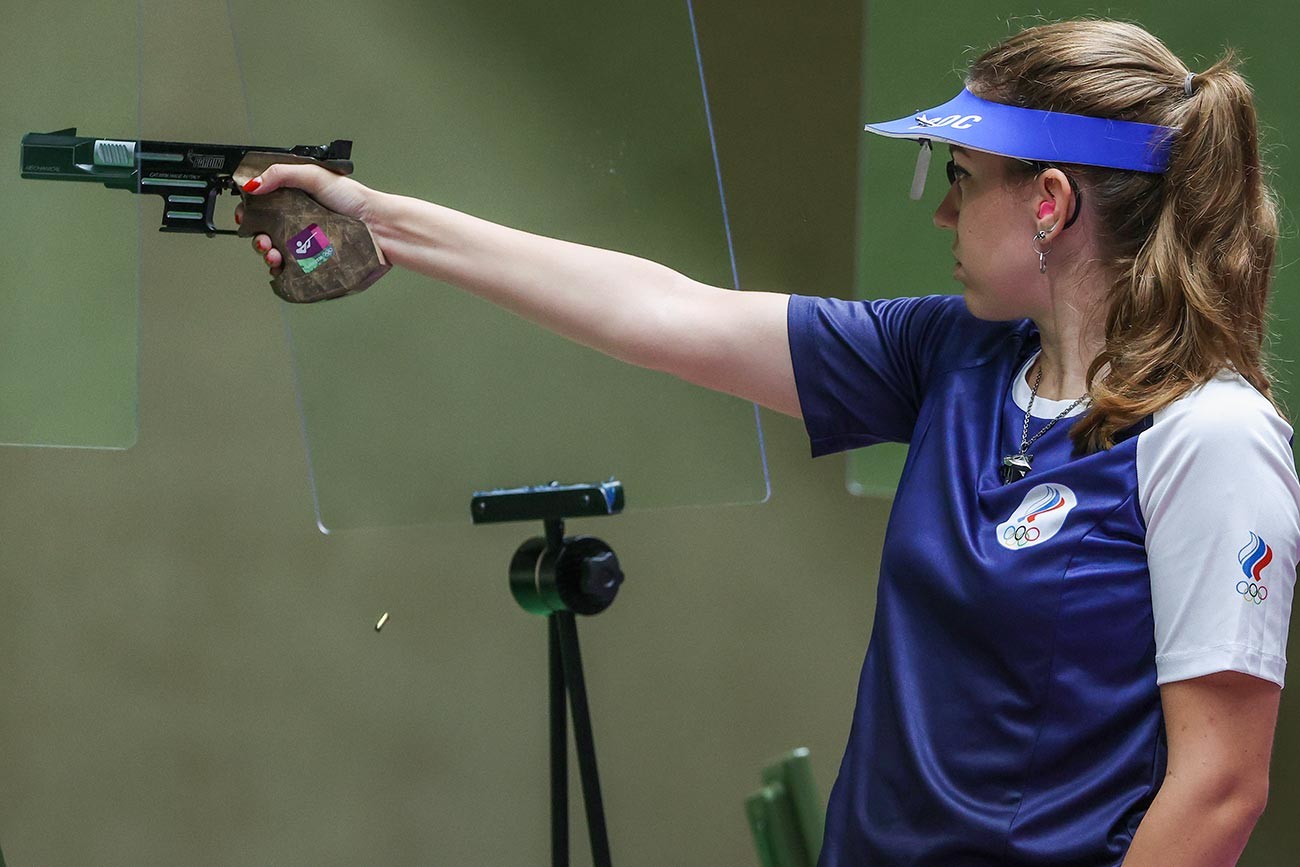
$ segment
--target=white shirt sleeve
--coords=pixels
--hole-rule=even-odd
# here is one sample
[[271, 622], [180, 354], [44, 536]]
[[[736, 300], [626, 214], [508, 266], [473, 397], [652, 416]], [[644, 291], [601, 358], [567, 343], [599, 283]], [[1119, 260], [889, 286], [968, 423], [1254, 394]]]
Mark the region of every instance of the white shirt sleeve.
[[1290, 442], [1292, 430], [1264, 397], [1236, 374], [1225, 373], [1156, 414], [1151, 428], [1139, 435], [1136, 458], [1139, 501], [1144, 518], [1155, 630], [1157, 681], [1162, 684], [1230, 669], [1284, 684], [1285, 652], [1300, 546], [1300, 492]]

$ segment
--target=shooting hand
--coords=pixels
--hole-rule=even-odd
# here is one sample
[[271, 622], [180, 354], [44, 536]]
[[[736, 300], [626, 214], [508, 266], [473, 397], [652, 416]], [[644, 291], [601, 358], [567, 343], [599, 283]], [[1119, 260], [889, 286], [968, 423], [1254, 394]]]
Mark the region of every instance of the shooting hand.
[[[366, 221], [376, 193], [358, 182], [318, 166], [277, 164], [269, 167], [265, 172], [245, 186], [245, 192], [255, 195], [262, 195], [283, 187], [296, 187], [308, 193], [322, 205], [340, 214]], [[259, 234], [254, 238], [253, 246], [264, 258], [274, 277], [282, 270], [283, 258], [281, 251], [275, 249], [269, 235]], [[236, 206], [235, 219], [239, 224], [243, 218], [243, 203]]]

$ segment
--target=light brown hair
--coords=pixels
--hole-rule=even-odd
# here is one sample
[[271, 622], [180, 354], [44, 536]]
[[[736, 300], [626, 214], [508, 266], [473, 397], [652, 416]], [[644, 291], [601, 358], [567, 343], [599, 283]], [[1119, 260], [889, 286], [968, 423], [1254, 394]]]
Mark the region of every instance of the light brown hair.
[[[1113, 278], [1106, 311], [1104, 348], [1088, 370], [1092, 406], [1071, 431], [1076, 447], [1089, 451], [1111, 447], [1117, 434], [1229, 367], [1273, 401], [1263, 345], [1267, 332], [1266, 312], [1278, 233], [1278, 206], [1261, 164], [1253, 94], [1232, 51], [1195, 78], [1191, 96], [1184, 91], [1188, 69], [1162, 42], [1135, 24], [1103, 20], [1070, 20], [1025, 29], [979, 57], [968, 72], [967, 87], [982, 98], [1023, 107], [1177, 127], [1168, 171], [1163, 175], [1073, 165], [1059, 167], [1082, 186], [1084, 205], [1096, 219], [1104, 272]], [[1041, 169], [1023, 166], [1030, 177]]]

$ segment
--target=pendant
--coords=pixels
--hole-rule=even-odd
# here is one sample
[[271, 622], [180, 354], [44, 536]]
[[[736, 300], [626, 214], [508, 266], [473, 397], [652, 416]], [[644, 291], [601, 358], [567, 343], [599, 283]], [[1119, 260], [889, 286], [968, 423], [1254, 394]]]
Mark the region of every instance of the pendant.
[[1031, 469], [1032, 455], [1023, 453], [1005, 456], [1002, 460], [1000, 470], [1000, 475], [1004, 485], [1023, 479]]

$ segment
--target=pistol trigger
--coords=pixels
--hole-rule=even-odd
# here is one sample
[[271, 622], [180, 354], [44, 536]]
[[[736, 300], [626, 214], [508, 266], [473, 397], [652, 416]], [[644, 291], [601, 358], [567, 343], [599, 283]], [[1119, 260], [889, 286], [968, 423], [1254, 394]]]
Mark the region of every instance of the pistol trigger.
[[215, 212], [217, 201], [222, 191], [220, 186], [215, 184], [209, 184], [206, 194], [203, 217], [203, 224], [205, 233], [209, 238], [218, 235], [239, 235], [237, 230], [218, 229], [215, 225]]

